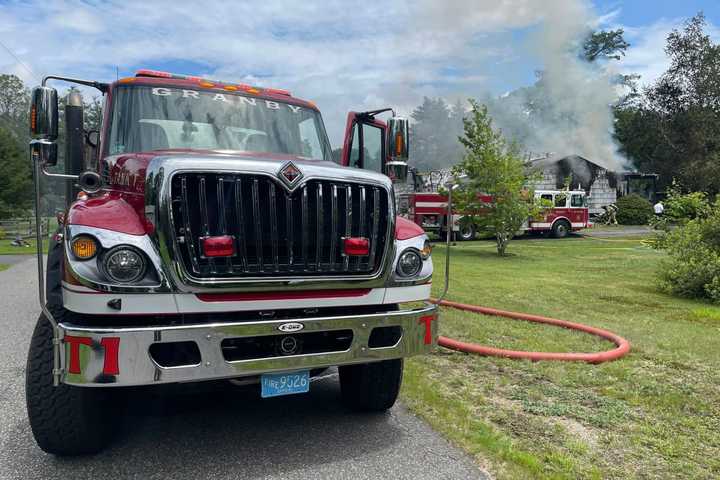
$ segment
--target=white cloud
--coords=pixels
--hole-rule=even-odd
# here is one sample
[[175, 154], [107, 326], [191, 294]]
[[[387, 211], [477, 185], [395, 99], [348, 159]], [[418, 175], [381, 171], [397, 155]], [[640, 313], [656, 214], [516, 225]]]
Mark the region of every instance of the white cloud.
[[[35, 1], [6, 3], [0, 11], [0, 38], [41, 76], [49, 73], [106, 80], [115, 78], [115, 66], [128, 75], [130, 66], [154, 66], [180, 60], [207, 66], [206, 75], [220, 79], [245, 81], [284, 88], [317, 102], [324, 112], [333, 143], [338, 144], [346, 110], [392, 105], [407, 113], [426, 95], [453, 95], [468, 88], [485, 89], [486, 66], [514, 55], [511, 47], [491, 38], [495, 33], [534, 24], [542, 18], [531, 0], [482, 1], [431, 1], [365, 2], [360, 6], [338, 1], [287, 2], [274, 0], [247, 3], [208, 0], [200, 2], [126, 0], [103, 3], [72, 0]], [[0, 55], [0, 71], [15, 71], [31, 84], [37, 82], [9, 56]], [[462, 74], [448, 76], [443, 69], [455, 66], [462, 69]], [[569, 4], [577, 0], [559, 0]]]
[[[301, 97], [314, 100], [322, 109], [333, 144], [339, 144], [347, 110], [393, 106], [405, 114], [421, 102], [423, 95], [462, 98], [494, 88], [500, 91], [508, 88], [502, 75], [541, 67], [543, 58], [530, 52], [523, 41], [512, 41], [510, 32], [536, 25], [548, 18], [562, 19], [569, 28], [583, 28], [593, 20], [587, 0], [546, 0], [540, 9], [536, 0], [400, 0], [392, 2], [354, 2], [311, 0], [300, 2], [269, 0], [258, 2], [148, 0], [112, 0], [108, 2], [72, 0], [11, 0], [0, 8], [0, 38], [41, 76], [49, 73], [108, 81], [115, 78], [115, 66], [126, 76], [134, 66], [149, 68], [185, 60], [204, 67], [200, 70], [179, 73], [203, 73], [212, 78], [286, 88]], [[37, 83], [14, 59], [0, 50], [0, 71], [17, 73], [30, 84]], [[654, 65], [652, 55], [644, 61], [640, 52], [627, 66]], [[613, 13], [602, 21], [612, 21]], [[564, 32], [557, 39], [568, 38]]]
[[[631, 45], [626, 56], [620, 63], [620, 71], [625, 74], [637, 74], [641, 76], [640, 83], [644, 85], [651, 84], [669, 68], [669, 60], [664, 50], [666, 46], [668, 34], [674, 29], [681, 30], [687, 19], [682, 18], [668, 19], [663, 18], [647, 26], [633, 27], [617, 25], [625, 29], [625, 38]], [[715, 42], [720, 42], [720, 31], [716, 26], [709, 24], [706, 30]]]

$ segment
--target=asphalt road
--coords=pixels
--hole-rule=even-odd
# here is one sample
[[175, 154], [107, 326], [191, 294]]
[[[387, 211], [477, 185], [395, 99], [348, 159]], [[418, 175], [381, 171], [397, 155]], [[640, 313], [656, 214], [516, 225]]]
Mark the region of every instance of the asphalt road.
[[426, 424], [398, 404], [387, 414], [360, 414], [349, 412], [340, 405], [337, 377], [331, 370], [324, 379], [312, 383], [310, 394], [263, 400], [259, 398], [258, 387], [233, 387], [224, 382], [195, 392], [149, 389], [125, 392], [126, 412], [109, 412], [124, 417], [114, 445], [97, 456], [65, 459], [47, 455], [36, 446], [30, 432], [25, 409], [24, 374], [28, 344], [39, 310], [36, 299], [36, 264], [32, 258], [23, 261], [0, 273], [0, 453], [0, 479], [60, 478], [64, 479], [173, 478], [233, 479], [248, 478], [277, 479], [460, 479], [487, 478], [466, 455], [450, 445]]

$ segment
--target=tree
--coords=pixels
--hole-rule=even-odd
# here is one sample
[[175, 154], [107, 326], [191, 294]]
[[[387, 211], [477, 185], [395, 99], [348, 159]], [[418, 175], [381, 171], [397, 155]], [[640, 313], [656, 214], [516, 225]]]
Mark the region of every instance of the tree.
[[720, 193], [720, 80], [720, 45], [714, 44], [705, 32], [706, 23], [703, 14], [698, 14], [687, 22], [683, 30], [674, 30], [669, 34], [665, 50], [670, 60], [670, 68], [653, 84], [644, 90], [639, 101], [616, 109], [616, 137], [621, 146], [621, 151], [633, 160], [639, 169], [659, 173], [661, 177], [661, 188], [667, 186], [675, 178], [688, 190], [705, 191], [712, 194]]
[[0, 74], [0, 127], [4, 127], [8, 131], [15, 137], [18, 142], [26, 144], [28, 139], [27, 124], [27, 120], [29, 109], [29, 92], [25, 87], [21, 79], [14, 75]]
[[625, 52], [630, 45], [624, 40], [624, 30], [621, 28], [616, 30], [604, 31], [603, 30], [590, 33], [585, 40], [583, 44], [583, 58], [589, 62], [593, 62], [601, 58], [619, 60], [625, 55]]
[[0, 178], [0, 218], [5, 218], [24, 213], [31, 206], [33, 189], [28, 155], [21, 149], [17, 140], [7, 129], [0, 127], [0, 169], [1, 173]]
[[413, 166], [421, 170], [426, 170], [448, 168], [460, 161], [462, 157], [462, 148], [457, 139], [462, 133], [462, 121], [464, 110], [462, 103], [458, 102], [453, 106], [448, 105], [442, 98], [433, 99], [425, 97], [422, 104], [412, 112], [411, 116], [414, 121], [411, 127], [412, 162]]
[[459, 187], [455, 196], [457, 203], [457, 209], [465, 214], [463, 221], [471, 222], [479, 229], [495, 235], [498, 255], [504, 256], [509, 242], [527, 219], [540, 214], [540, 209], [534, 202], [532, 192], [528, 192], [524, 187], [533, 179], [527, 173], [524, 162], [516, 145], [506, 141], [500, 132], [493, 129], [493, 125], [486, 106], [470, 100], [471, 110], [468, 117], [464, 121], [464, 136], [460, 140], [465, 149], [465, 157], [453, 170], [456, 175], [467, 175], [467, 182]]

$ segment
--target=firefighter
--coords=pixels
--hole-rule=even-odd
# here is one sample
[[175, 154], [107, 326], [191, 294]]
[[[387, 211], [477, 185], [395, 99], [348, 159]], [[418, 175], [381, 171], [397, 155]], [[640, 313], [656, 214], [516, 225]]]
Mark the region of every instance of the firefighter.
[[616, 217], [617, 212], [618, 208], [614, 203], [609, 205], [601, 207], [605, 210], [604, 216], [605, 218], [605, 225], [617, 225], [618, 223]]

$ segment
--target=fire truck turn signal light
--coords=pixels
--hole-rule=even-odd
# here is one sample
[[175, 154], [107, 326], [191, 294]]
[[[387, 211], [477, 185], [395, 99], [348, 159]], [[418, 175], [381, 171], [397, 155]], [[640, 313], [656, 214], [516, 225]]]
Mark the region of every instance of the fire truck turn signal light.
[[343, 238], [343, 254], [347, 256], [365, 256], [369, 255], [369, 239], [364, 237], [350, 237], [346, 238]]
[[223, 236], [206, 237], [201, 239], [204, 256], [209, 258], [212, 257], [228, 257], [233, 256], [235, 252], [234, 247], [234, 236], [225, 235]]
[[427, 260], [430, 256], [432, 251], [432, 246], [428, 239], [424, 243], [423, 247], [420, 251], [421, 256], [423, 260]]
[[71, 244], [71, 248], [74, 255], [78, 260], [88, 260], [94, 257], [98, 251], [96, 241], [91, 237], [83, 235], [75, 238]]

